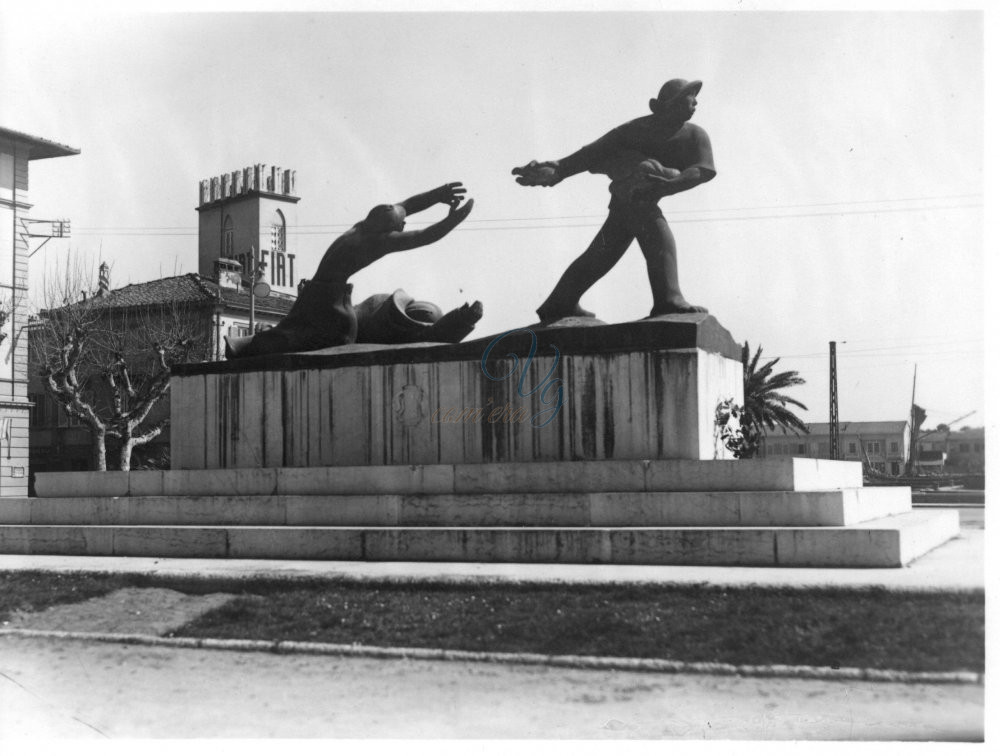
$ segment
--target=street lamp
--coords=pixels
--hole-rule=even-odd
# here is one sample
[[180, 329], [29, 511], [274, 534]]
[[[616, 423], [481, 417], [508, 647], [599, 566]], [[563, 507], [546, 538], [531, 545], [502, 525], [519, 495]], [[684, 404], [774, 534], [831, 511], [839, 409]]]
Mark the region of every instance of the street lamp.
[[[266, 297], [270, 295], [271, 290], [269, 285], [262, 280], [267, 263], [263, 259], [258, 261], [250, 276], [249, 330], [252, 337], [255, 333], [255, 301], [257, 297]], [[251, 245], [251, 259], [256, 260], [254, 247]]]

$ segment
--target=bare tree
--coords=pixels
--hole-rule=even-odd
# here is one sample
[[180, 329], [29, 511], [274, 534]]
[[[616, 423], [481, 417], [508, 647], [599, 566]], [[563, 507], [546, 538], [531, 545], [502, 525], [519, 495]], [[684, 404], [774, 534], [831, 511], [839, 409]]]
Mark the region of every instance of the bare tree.
[[45, 283], [45, 305], [28, 329], [31, 361], [38, 369], [44, 388], [68, 415], [76, 418], [91, 431], [94, 470], [106, 470], [109, 448], [117, 457], [115, 468], [124, 471], [130, 470], [133, 451], [158, 437], [170, 421], [164, 398], [169, 394], [171, 365], [207, 359], [211, 353], [211, 318], [206, 301], [135, 302], [108, 290], [88, 291], [85, 283], [93, 278], [83, 274], [80, 267], [68, 266]]

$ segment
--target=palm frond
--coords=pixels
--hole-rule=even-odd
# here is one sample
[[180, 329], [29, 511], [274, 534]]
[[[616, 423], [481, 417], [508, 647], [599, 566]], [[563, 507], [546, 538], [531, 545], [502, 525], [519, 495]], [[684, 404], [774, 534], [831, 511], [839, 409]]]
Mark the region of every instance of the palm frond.
[[769, 406], [779, 405], [783, 406], [791, 404], [804, 410], [808, 410], [808, 407], [798, 400], [791, 397], [773, 392], [767, 392], [765, 402]]
[[760, 433], [780, 429], [782, 433], [790, 432], [797, 436], [801, 433], [808, 433], [808, 427], [790, 408], [808, 409], [802, 402], [782, 392], [789, 388], [804, 384], [805, 380], [795, 371], [784, 371], [772, 374], [780, 358], [774, 358], [759, 366], [762, 353], [762, 345], [758, 347], [752, 358], [749, 357], [749, 344], [745, 341], [742, 351], [744, 371], [744, 418], [747, 425]]

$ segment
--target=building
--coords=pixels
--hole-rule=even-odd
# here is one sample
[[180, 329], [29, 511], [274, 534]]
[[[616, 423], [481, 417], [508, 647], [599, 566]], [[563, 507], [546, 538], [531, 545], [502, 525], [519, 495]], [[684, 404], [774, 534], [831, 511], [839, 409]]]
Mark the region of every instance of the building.
[[[839, 426], [839, 440], [842, 459], [870, 463], [873, 470], [895, 476], [903, 474], [909, 457], [910, 439], [910, 426], [908, 421], [886, 421], [882, 422], [842, 422]], [[793, 456], [826, 459], [830, 459], [829, 423], [808, 423], [809, 434], [800, 436], [788, 435], [778, 435], [768, 436], [762, 445], [763, 457]]]
[[[99, 288], [93, 295], [99, 298], [110, 319], [127, 319], [130, 314], [149, 317], [175, 315], [181, 307], [185, 317], [192, 319], [192, 333], [199, 333], [208, 345], [207, 355], [211, 359], [222, 360], [224, 352], [224, 337], [228, 335], [244, 335], [249, 332], [250, 291], [243, 281], [238, 266], [230, 261], [218, 261], [214, 278], [192, 273], [110, 289], [104, 265]], [[78, 419], [68, 415], [45, 390], [39, 376], [40, 364], [31, 364], [29, 371], [29, 398], [34, 404], [31, 412], [30, 435], [31, 470], [36, 472], [92, 469], [91, 433]], [[255, 299], [255, 328], [259, 329], [273, 326], [288, 312], [295, 299], [273, 294]], [[165, 432], [136, 454], [132, 463], [157, 467], [165, 466], [169, 458], [169, 432]], [[153, 410], [149, 423], [169, 416], [169, 396]], [[38, 337], [36, 329], [29, 329], [29, 339]]]
[[985, 428], [976, 428], [964, 427], [958, 431], [944, 430], [925, 431], [919, 434], [917, 444], [920, 456], [917, 466], [919, 470], [949, 473], [985, 473]]
[[28, 491], [29, 467], [28, 445], [30, 405], [28, 394], [28, 352], [26, 339], [20, 337], [28, 318], [26, 305], [29, 247], [32, 239], [66, 236], [68, 223], [36, 221], [26, 216], [32, 206], [28, 200], [30, 162], [36, 160], [77, 155], [81, 150], [44, 139], [0, 127], [0, 496], [26, 496]]
[[213, 276], [218, 259], [234, 260], [240, 263], [246, 276], [250, 276], [258, 264], [264, 263], [263, 280], [276, 292], [291, 296], [297, 293], [297, 277], [303, 272], [296, 269], [296, 250], [291, 244], [288, 229], [296, 226], [296, 206], [300, 199], [295, 195], [295, 171], [263, 164], [256, 165], [203, 180], [199, 184], [199, 274]]
[[[197, 327], [210, 344], [209, 359], [221, 360], [224, 356], [224, 337], [245, 336], [274, 325], [291, 309], [297, 290], [296, 250], [289, 243], [289, 230], [296, 223], [295, 171], [259, 164], [199, 182], [199, 215], [198, 272], [111, 289], [106, 265], [102, 269], [97, 295], [112, 318], [128, 317], [122, 313], [165, 312], [165, 308], [182, 305], [188, 313], [196, 313]], [[30, 458], [33, 471], [87, 470], [92, 466], [90, 430], [68, 414], [45, 392], [35, 364], [30, 368], [30, 397], [35, 404], [30, 421]], [[161, 467], [169, 457], [169, 433], [164, 433], [140, 452], [138, 463]], [[170, 415], [168, 398], [155, 409], [151, 422]], [[261, 274], [256, 279], [269, 285], [252, 297], [255, 269], [263, 262]]]

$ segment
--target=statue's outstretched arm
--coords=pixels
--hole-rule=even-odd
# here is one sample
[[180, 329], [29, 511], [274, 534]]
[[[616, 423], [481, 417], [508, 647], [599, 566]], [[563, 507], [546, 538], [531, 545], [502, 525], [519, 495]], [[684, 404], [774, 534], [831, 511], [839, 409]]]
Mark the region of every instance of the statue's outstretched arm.
[[445, 218], [423, 229], [412, 231], [392, 232], [385, 235], [384, 248], [387, 253], [412, 249], [428, 245], [440, 240], [449, 233], [467, 217], [471, 211], [475, 200], [469, 199], [463, 206], [454, 205]]
[[429, 208], [438, 203], [447, 204], [453, 209], [460, 204], [467, 190], [460, 182], [451, 182], [434, 189], [411, 197], [399, 203], [408, 215], [420, 212]]
[[595, 141], [581, 148], [575, 152], [559, 160], [538, 162], [533, 160], [527, 164], [513, 169], [512, 174], [517, 176], [516, 182], [524, 186], [554, 186], [565, 179], [590, 169], [596, 162], [612, 153], [616, 150], [619, 140], [617, 129], [613, 130]]

